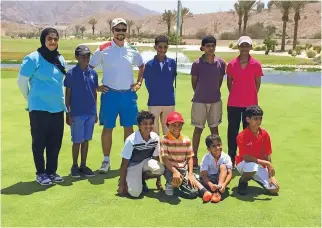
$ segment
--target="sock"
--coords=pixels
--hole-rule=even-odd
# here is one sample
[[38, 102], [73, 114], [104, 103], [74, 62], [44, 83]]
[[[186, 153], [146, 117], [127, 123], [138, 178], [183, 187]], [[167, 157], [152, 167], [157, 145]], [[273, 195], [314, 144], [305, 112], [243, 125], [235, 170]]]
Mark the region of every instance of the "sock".
[[104, 156], [104, 161], [110, 161], [110, 160], [109, 156]]
[[85, 167], [86, 165], [86, 163], [81, 163], [80, 165], [81, 167]]
[[202, 188], [200, 191], [203, 196], [206, 191], [207, 193], [207, 189], [206, 188]]

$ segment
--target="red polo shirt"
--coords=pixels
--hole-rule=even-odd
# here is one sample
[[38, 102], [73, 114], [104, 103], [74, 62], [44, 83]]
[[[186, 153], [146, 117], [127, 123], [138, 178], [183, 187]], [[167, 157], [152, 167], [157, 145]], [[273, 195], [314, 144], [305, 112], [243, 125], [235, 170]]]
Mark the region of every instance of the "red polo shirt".
[[259, 128], [259, 133], [257, 137], [253, 134], [249, 128], [247, 128], [238, 134], [237, 139], [237, 143], [239, 151], [239, 152], [238, 156], [236, 156], [236, 165], [242, 161], [243, 161], [243, 155], [249, 155], [254, 157], [258, 159], [267, 160], [267, 156], [271, 154], [272, 152], [270, 137], [268, 133], [268, 132], [261, 128]]
[[229, 62], [227, 69], [227, 77], [233, 78], [232, 87], [228, 99], [228, 106], [239, 107], [248, 107], [254, 105], [258, 105], [258, 99], [255, 81], [255, 78], [263, 76], [262, 68], [260, 63], [251, 56], [250, 55], [249, 61], [245, 69], [242, 68], [238, 57]]

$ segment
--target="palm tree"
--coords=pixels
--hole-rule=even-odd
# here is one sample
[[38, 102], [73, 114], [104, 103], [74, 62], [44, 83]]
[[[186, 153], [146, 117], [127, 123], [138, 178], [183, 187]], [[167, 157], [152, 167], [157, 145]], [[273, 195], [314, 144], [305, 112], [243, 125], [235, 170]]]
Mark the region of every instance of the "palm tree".
[[240, 4], [242, 4], [244, 16], [243, 18], [244, 24], [243, 30], [243, 34], [246, 35], [246, 29], [249, 16], [250, 11], [256, 6], [258, 2], [254, 1], [241, 1]]
[[79, 32], [80, 25], [75, 25], [76, 36], [78, 36], [78, 32]]
[[165, 11], [158, 20], [160, 25], [160, 23], [166, 23], [167, 25], [168, 36], [170, 36], [171, 23], [176, 19], [176, 12], [171, 10], [165, 10]]
[[81, 26], [80, 29], [82, 38], [83, 40], [83, 34], [86, 29], [85, 26]]
[[235, 3], [234, 6], [236, 12], [239, 18], [238, 22], [239, 30], [239, 37], [241, 34], [241, 29], [242, 21], [244, 13], [242, 3], [243, 2], [239, 1]]
[[300, 19], [300, 12], [303, 8], [304, 10], [305, 5], [308, 4], [308, 1], [295, 1], [292, 3], [292, 7], [295, 13], [294, 18], [295, 25], [294, 26], [293, 46], [293, 50], [295, 49], [297, 41], [298, 24], [298, 23]]
[[92, 25], [92, 33], [94, 36], [95, 26], [96, 25], [98, 21], [94, 18], [91, 18], [88, 23]]
[[189, 8], [183, 7], [181, 13], [181, 22], [180, 33], [180, 37], [182, 37], [182, 33], [183, 29], [184, 18], [193, 17], [193, 15], [190, 11]]
[[110, 33], [110, 37], [111, 37], [112, 31], [112, 22], [113, 20], [112, 19], [108, 19], [107, 22], [109, 26], [110, 31], [109, 29]]
[[134, 24], [134, 21], [132, 20], [126, 20], [128, 29], [128, 33], [130, 37], [131, 28]]
[[140, 25], [136, 25], [137, 32], [137, 36], [140, 37], [140, 29], [142, 28], [142, 24], [138, 24]]
[[285, 43], [286, 29], [287, 23], [289, 19], [289, 16], [290, 10], [292, 6], [292, 1], [273, 1], [273, 3], [276, 7], [280, 9], [282, 13], [282, 17], [283, 25], [282, 36], [281, 51], [285, 51]]

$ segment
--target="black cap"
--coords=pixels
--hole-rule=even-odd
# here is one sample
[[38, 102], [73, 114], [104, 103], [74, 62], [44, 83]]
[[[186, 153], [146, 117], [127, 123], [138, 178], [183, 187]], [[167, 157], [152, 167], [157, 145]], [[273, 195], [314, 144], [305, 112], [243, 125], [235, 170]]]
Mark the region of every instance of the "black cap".
[[80, 55], [84, 55], [91, 54], [91, 52], [89, 48], [85, 45], [79, 45], [75, 50], [75, 54], [76, 56]]
[[[202, 39], [201, 46], [205, 46], [207, 43], [212, 43], [216, 45], [216, 38], [213, 36], [206, 36]], [[202, 50], [202, 49], [200, 46], [200, 50]]]

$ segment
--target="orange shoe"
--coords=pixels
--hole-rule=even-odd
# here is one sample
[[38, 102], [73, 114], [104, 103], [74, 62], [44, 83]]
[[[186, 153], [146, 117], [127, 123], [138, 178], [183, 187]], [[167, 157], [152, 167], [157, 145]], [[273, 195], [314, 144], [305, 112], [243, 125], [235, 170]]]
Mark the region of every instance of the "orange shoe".
[[212, 198], [213, 194], [211, 192], [207, 191], [203, 194], [202, 200], [203, 198], [203, 202], [209, 202]]
[[221, 193], [219, 192], [215, 192], [212, 197], [211, 200], [211, 202], [216, 203], [220, 202], [221, 200]]

